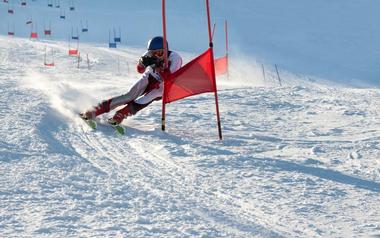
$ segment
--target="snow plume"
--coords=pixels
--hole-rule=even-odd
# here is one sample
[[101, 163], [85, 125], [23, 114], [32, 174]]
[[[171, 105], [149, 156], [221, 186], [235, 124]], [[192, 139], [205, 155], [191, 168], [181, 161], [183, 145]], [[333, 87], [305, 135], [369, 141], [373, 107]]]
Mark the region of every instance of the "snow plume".
[[240, 56], [229, 57], [229, 81], [225, 83], [227, 86], [240, 87], [245, 87], [264, 86], [265, 84], [262, 73], [260, 64], [256, 60], [256, 59], [240, 55]]
[[304, 87], [319, 88], [327, 86], [332, 87], [350, 87], [346, 84], [341, 84], [338, 82], [325, 79], [310, 75], [301, 74], [297, 74], [288, 70], [281, 65], [269, 64], [266, 62], [260, 62], [256, 57], [248, 56], [239, 49], [229, 56], [229, 81], [226, 75], [219, 76], [218, 85], [219, 86], [230, 88], [257, 87], [280, 87], [278, 86], [293, 87], [300, 86]]
[[227, 87], [237, 88], [248, 87], [269, 87], [283, 85], [287, 85], [287, 86], [296, 84], [299, 85], [301, 78], [295, 75], [284, 70], [281, 70], [277, 67], [279, 74], [277, 74], [276, 67], [275, 65], [270, 65], [261, 63], [254, 57], [250, 57], [246, 55], [242, 54], [234, 55], [229, 57], [229, 81], [226, 75], [219, 77], [224, 80], [218, 84]]
[[23, 81], [24, 85], [23, 86], [31, 88], [39, 91], [45, 95], [51, 107], [61, 114], [63, 116], [70, 118], [74, 118], [76, 113], [80, 111], [80, 109], [87, 107], [93, 103], [90, 96], [89, 96], [75, 88], [81, 85], [76, 85], [71, 82], [69, 83], [62, 80], [54, 76], [54, 73], [45, 72], [45, 74], [35, 71], [29, 70], [26, 77]]

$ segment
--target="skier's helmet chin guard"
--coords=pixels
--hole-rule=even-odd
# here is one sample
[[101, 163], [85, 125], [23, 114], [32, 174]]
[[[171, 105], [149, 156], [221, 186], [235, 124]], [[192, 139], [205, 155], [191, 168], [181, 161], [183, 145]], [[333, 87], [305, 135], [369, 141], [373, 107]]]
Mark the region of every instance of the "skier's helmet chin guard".
[[[157, 36], [149, 40], [149, 41], [147, 45], [147, 50], [149, 51], [162, 50], [164, 49], [164, 45], [163, 44], [164, 40], [163, 37], [159, 36]], [[169, 51], [168, 42], [166, 42], [167, 47], [167, 51], [168, 49]]]

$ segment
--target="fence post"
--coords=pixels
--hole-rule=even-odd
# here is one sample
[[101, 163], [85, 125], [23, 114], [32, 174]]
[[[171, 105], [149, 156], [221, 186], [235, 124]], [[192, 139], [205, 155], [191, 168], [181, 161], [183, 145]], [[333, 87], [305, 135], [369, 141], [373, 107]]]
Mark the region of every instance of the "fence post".
[[266, 82], [266, 78], [264, 65], [262, 63], [262, 71], [263, 75], [264, 83]]
[[78, 63], [77, 67], [79, 70], [80, 66], [80, 52], [78, 52]]
[[90, 65], [88, 53], [86, 55], [87, 61], [88, 69], [90, 69]]
[[275, 63], [275, 68], [277, 73], [278, 79], [280, 86], [282, 86], [282, 84], [279, 72], [276, 64]]

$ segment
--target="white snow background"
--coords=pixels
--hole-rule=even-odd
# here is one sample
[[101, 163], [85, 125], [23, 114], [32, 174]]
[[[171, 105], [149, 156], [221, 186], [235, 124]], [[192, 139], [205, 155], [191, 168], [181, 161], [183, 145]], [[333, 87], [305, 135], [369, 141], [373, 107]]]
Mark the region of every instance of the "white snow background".
[[[161, 0], [120, 1], [74, 1], [75, 11], [69, 11], [70, 1], [60, 1], [61, 8], [65, 9], [67, 20], [59, 20], [60, 9], [47, 7], [47, 1], [27, 1], [27, 7], [21, 7], [20, 1], [8, 0], [15, 11], [14, 16], [7, 13], [8, 5], [0, 2], [0, 161], [0, 237], [380, 237], [380, 95], [378, 73], [380, 32], [377, 21], [380, 2], [367, 0], [304, 1], [247, 1], [210, 1], [213, 20], [216, 24], [215, 49], [217, 57], [224, 54], [223, 22], [226, 18], [230, 24], [230, 77], [220, 76], [217, 81], [224, 140], [219, 141], [217, 134], [214, 98], [212, 94], [203, 94], [169, 104], [167, 108], [167, 132], [161, 132], [161, 103], [157, 102], [122, 123], [128, 131], [125, 136], [116, 136], [112, 129], [100, 123], [98, 131], [92, 131], [75, 115], [103, 99], [126, 92], [138, 78], [134, 67], [149, 38], [161, 34]], [[208, 47], [204, 1], [168, 1], [168, 33], [171, 49], [179, 51], [187, 62]], [[80, 28], [80, 20], [88, 21], [89, 32], [81, 35], [80, 49], [83, 59], [78, 69], [76, 59], [68, 56], [67, 39], [72, 29]], [[108, 31], [114, 27], [122, 30], [122, 44], [116, 49], [108, 49]], [[54, 49], [56, 68], [43, 67], [45, 46], [49, 51]], [[36, 23], [41, 38], [36, 41], [29, 40], [30, 27], [24, 23], [30, 18]], [[51, 22], [53, 34], [51, 39], [42, 38], [44, 22]], [[8, 23], [15, 26], [16, 37], [6, 37]], [[274, 67], [279, 66], [282, 83], [280, 87]], [[100, 116], [100, 122], [104, 122], [111, 114]]]

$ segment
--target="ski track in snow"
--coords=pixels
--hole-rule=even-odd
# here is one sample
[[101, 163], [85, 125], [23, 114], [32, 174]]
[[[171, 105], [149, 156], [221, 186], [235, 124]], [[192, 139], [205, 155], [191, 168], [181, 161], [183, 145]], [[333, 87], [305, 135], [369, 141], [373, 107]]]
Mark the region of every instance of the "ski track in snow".
[[[224, 140], [218, 141], [213, 95], [204, 94], [167, 105], [167, 132], [160, 131], [161, 103], [156, 103], [125, 121], [127, 136], [116, 136], [112, 129], [100, 123], [98, 131], [91, 131], [75, 114], [104, 99], [122, 93], [134, 83], [138, 75], [133, 72], [135, 61], [143, 50], [126, 48], [116, 51], [90, 45], [81, 46], [82, 52], [90, 54], [91, 70], [82, 62], [81, 68], [77, 70], [75, 59], [66, 56], [66, 43], [38, 42], [0, 37], [0, 165], [0, 233], [4, 237], [69, 237], [73, 236], [172, 237], [354, 237], [380, 235], [380, 151], [380, 109], [378, 105], [380, 94], [379, 89], [359, 89], [328, 86], [288, 74], [284, 79], [286, 86], [277, 88], [275, 78], [269, 74], [266, 83], [252, 77], [252, 83], [232, 71], [230, 81], [218, 78], [219, 94]], [[43, 68], [43, 53], [45, 45], [56, 50], [56, 68]], [[122, 59], [119, 74], [115, 61], [118, 56]], [[106, 115], [100, 118], [101, 123], [105, 121]]]

